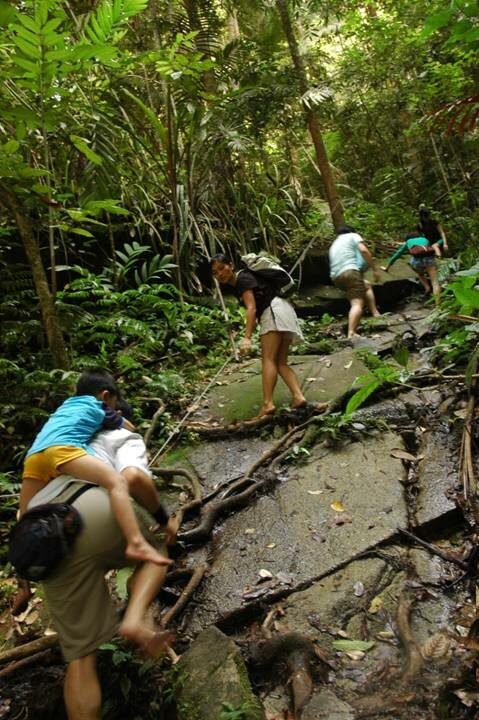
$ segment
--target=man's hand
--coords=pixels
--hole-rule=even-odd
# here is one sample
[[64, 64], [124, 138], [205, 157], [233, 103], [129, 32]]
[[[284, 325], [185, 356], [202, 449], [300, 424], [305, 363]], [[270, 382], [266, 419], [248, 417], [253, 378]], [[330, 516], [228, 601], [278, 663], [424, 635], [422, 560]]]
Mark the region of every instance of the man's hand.
[[129, 421], [125, 418], [123, 418], [123, 428], [124, 428], [130, 431], [134, 431], [135, 430], [135, 426]]
[[242, 341], [239, 349], [241, 354], [247, 354], [250, 352], [251, 348], [251, 338], [245, 337]]

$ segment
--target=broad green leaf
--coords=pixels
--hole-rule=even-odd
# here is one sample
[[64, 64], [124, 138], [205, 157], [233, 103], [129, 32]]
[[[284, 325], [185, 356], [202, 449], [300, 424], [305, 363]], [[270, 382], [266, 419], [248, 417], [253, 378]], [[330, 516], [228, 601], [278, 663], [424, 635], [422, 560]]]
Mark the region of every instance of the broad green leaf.
[[95, 236], [90, 232], [82, 228], [69, 227], [67, 231], [81, 236], [92, 238]]
[[464, 307], [469, 307], [476, 310], [479, 309], [479, 291], [469, 288], [462, 287], [456, 284], [452, 284], [451, 286], [454, 294], [459, 303]]
[[375, 378], [366, 385], [357, 391], [350, 399], [347, 404], [345, 411], [345, 415], [348, 416], [355, 412], [376, 389], [382, 384], [381, 380]]
[[13, 139], [6, 142], [1, 149], [4, 153], [8, 154], [12, 154], [16, 152], [20, 146], [20, 144], [17, 140], [13, 140]]
[[95, 164], [100, 165], [103, 163], [102, 158], [89, 147], [88, 143], [85, 139], [80, 137], [76, 135], [71, 134], [69, 137], [72, 142], [77, 148], [81, 152], [92, 162]]
[[443, 11], [430, 16], [426, 18], [423, 29], [420, 35], [421, 38], [425, 38], [427, 37], [437, 30], [448, 25], [449, 24], [454, 12], [452, 8], [450, 8]]
[[22, 38], [17, 35], [13, 37], [14, 44], [26, 55], [35, 60], [41, 60], [41, 52], [38, 46], [36, 46], [26, 41]]
[[63, 21], [63, 17], [55, 17], [50, 20], [44, 25], [42, 29], [42, 32], [45, 36], [45, 34], [50, 33], [60, 26]]
[[60, 61], [70, 59], [70, 54], [69, 50], [65, 49], [58, 49], [54, 50], [50, 50], [45, 53], [45, 57], [47, 61]]
[[24, 14], [17, 14], [17, 18], [22, 25], [33, 32], [33, 33], [38, 34], [41, 32], [42, 28], [38, 23], [29, 16]]
[[40, 45], [40, 38], [37, 34], [33, 33], [21, 25], [19, 24], [12, 24], [11, 29], [15, 31], [18, 35], [34, 45]]
[[338, 650], [346, 652], [357, 651], [367, 652], [369, 650], [377, 644], [373, 641], [351, 640], [343, 639], [345, 640], [337, 640], [332, 642], [333, 647]]
[[398, 364], [405, 368], [407, 368], [409, 362], [410, 354], [409, 349], [405, 346], [401, 346], [394, 355], [394, 358]]

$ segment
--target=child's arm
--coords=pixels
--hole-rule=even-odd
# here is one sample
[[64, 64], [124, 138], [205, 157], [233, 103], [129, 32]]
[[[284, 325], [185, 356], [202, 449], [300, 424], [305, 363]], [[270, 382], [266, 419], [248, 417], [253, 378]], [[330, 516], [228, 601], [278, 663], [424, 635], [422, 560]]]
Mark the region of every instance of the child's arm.
[[118, 429], [125, 426], [126, 428], [125, 420], [121, 414], [117, 411], [110, 407], [104, 403], [103, 406], [103, 410], [105, 414], [101, 427], [106, 430], [111, 430]]
[[388, 272], [390, 266], [396, 262], [408, 248], [407, 243], [405, 241], [391, 257], [387, 262], [386, 266], [382, 266], [381, 269], [386, 272]]

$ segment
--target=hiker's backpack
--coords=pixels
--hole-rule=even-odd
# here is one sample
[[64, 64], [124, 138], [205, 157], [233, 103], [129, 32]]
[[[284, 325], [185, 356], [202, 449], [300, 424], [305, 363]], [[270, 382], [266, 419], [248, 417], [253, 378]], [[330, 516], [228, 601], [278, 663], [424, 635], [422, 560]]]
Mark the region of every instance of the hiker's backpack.
[[279, 296], [284, 297], [288, 295], [292, 290], [294, 286], [294, 281], [290, 274], [274, 259], [266, 255], [253, 253], [249, 253], [240, 257], [247, 269], [274, 287], [275, 291]]

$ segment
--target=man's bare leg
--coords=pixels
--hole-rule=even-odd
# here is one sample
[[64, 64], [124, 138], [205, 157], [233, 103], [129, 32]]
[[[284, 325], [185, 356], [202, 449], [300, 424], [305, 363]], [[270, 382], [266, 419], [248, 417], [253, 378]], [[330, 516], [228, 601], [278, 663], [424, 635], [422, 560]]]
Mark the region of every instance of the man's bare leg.
[[166, 575], [166, 568], [157, 566], [152, 563], [145, 563], [136, 569], [129, 583], [130, 597], [126, 611], [119, 629], [121, 635], [135, 644], [151, 657], [156, 657], [164, 651], [174, 637], [172, 633], [154, 627], [145, 618], [149, 606], [158, 593], [164, 582]]
[[96, 666], [96, 652], [73, 661], [68, 664], [64, 682], [64, 699], [69, 720], [100, 720], [101, 714], [101, 691]]
[[440, 287], [438, 277], [437, 268], [434, 266], [430, 266], [426, 268], [431, 282], [432, 288], [432, 292], [434, 297], [435, 305], [439, 305], [440, 299]]
[[347, 337], [351, 338], [355, 335], [360, 321], [363, 314], [364, 305], [364, 301], [361, 297], [349, 300], [351, 305], [348, 317], [348, 333]]
[[366, 303], [370, 312], [372, 316], [377, 317], [381, 316], [377, 307], [373, 288], [369, 282], [364, 281], [366, 292]]

